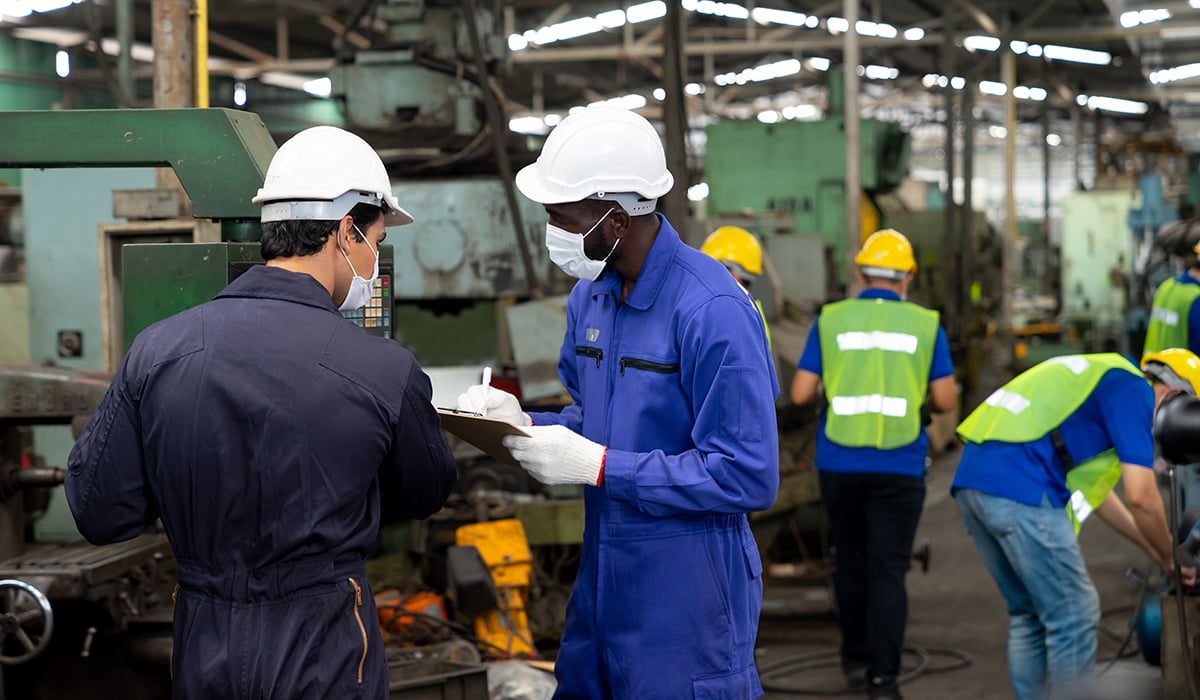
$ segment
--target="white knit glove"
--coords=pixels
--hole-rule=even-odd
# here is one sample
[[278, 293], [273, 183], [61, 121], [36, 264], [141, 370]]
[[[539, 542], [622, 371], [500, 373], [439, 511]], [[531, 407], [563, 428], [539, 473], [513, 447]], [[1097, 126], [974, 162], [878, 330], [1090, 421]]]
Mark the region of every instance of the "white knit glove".
[[507, 422], [519, 427], [532, 426], [532, 420], [522, 409], [519, 401], [514, 395], [496, 388], [480, 384], [469, 387], [467, 391], [459, 396], [457, 402], [458, 410], [483, 414], [487, 417]]
[[584, 437], [562, 425], [528, 427], [524, 430], [530, 437], [511, 435], [503, 438], [503, 444], [528, 472], [538, 481], [547, 485], [576, 484], [599, 485], [606, 454], [607, 448]]

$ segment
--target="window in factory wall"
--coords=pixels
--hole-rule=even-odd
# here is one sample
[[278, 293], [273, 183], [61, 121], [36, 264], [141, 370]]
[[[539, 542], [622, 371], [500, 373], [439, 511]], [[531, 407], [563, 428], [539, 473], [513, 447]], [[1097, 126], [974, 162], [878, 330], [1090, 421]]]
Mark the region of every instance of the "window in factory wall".
[[69, 76], [70, 72], [70, 54], [65, 50], [59, 50], [56, 54], [55, 66], [57, 75], [61, 78], [65, 78]]

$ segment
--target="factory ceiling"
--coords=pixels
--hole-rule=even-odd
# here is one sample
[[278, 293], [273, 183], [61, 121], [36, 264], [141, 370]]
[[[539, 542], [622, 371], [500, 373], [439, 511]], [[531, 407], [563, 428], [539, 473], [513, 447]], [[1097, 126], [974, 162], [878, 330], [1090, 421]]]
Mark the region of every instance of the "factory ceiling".
[[[1048, 108], [1056, 119], [1078, 110], [1110, 116], [1127, 130], [1169, 133], [1190, 149], [1198, 149], [1192, 104], [1200, 103], [1200, 14], [1187, 0], [941, 0], [870, 0], [862, 3], [857, 27], [865, 109], [918, 122], [936, 118], [947, 91], [976, 88], [980, 105], [998, 104], [1004, 92], [999, 58], [1005, 47], [1015, 53], [1018, 113], [1025, 120], [1039, 119]], [[493, 44], [504, 59], [494, 63], [510, 118], [554, 119], [574, 106], [610, 99], [655, 116], [661, 97], [665, 5], [659, 0], [636, 2], [516, 0], [510, 3], [472, 1], [495, 16]], [[689, 114], [747, 117], [770, 111], [788, 116], [817, 115], [825, 108], [827, 76], [841, 61], [847, 25], [842, 1], [768, 0], [762, 3], [684, 0]], [[270, 73], [297, 77], [297, 85], [325, 75], [331, 65], [356, 51], [393, 48], [420, 35], [395, 29], [396, 8], [420, 8], [420, 1], [366, 0], [323, 2], [308, 0], [243, 0], [208, 3], [212, 73], [251, 81]], [[3, 21], [0, 27], [35, 38], [46, 29], [75, 32], [58, 43], [80, 46], [115, 36], [113, 3], [88, 0], [56, 10]], [[136, 42], [150, 44], [150, 2], [136, 0]], [[460, 6], [453, 3], [425, 3], [429, 7]]]

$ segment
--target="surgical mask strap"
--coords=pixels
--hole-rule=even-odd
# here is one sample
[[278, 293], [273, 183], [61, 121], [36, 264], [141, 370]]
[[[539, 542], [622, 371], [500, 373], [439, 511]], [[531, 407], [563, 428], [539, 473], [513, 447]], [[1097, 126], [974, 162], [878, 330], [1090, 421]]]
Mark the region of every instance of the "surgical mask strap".
[[[374, 254], [378, 261], [379, 252], [373, 247], [372, 247], [368, 238], [359, 228], [356, 224], [352, 223], [352, 226], [358, 235], [362, 237], [369, 247], [371, 247]], [[355, 277], [360, 277], [357, 272], [345, 249], [341, 246], [339, 234], [339, 248], [351, 269], [352, 273]]]

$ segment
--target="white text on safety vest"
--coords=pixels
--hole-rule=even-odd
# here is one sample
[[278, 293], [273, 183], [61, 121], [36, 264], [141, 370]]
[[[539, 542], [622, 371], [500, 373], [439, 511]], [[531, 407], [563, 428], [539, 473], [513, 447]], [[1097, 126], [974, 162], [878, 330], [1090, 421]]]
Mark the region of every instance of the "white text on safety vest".
[[996, 389], [987, 399], [985, 403], [990, 406], [1002, 408], [1014, 414], [1019, 414], [1029, 407], [1030, 401], [1018, 394], [1000, 389]]
[[891, 397], [875, 394], [871, 395], [851, 396], [833, 396], [831, 402], [831, 409], [835, 415], [849, 416], [871, 413], [892, 417], [904, 417], [907, 413], [907, 399], [900, 397]]
[[862, 351], [876, 349], [893, 352], [901, 352], [913, 355], [917, 351], [918, 339], [913, 335], [900, 333], [879, 331], [871, 331], [869, 332], [845, 332], [837, 335], [838, 348], [842, 351], [858, 350]]
[[1173, 327], [1178, 325], [1179, 317], [1178, 312], [1160, 307], [1153, 307], [1151, 313], [1152, 319]]

